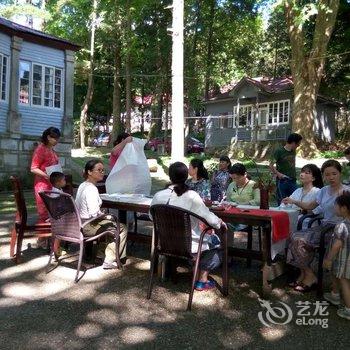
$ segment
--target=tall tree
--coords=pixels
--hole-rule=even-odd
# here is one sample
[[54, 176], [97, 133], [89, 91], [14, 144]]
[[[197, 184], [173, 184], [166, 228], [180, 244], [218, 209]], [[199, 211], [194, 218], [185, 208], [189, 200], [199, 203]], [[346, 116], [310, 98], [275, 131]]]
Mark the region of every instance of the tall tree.
[[97, 10], [98, 2], [97, 0], [93, 0], [92, 10], [91, 15], [91, 24], [90, 47], [90, 58], [88, 72], [88, 81], [87, 90], [84, 101], [81, 107], [80, 120], [80, 145], [81, 149], [85, 149], [86, 128], [87, 120], [87, 114], [92, 100], [94, 88], [94, 67], [95, 61], [94, 63], [95, 57], [95, 33], [97, 21]]
[[[291, 45], [292, 53], [291, 68], [294, 84], [293, 125], [293, 131], [301, 134], [304, 138], [302, 152], [304, 156], [313, 156], [316, 152], [315, 138], [313, 130], [316, 113], [316, 100], [322, 76], [324, 72], [325, 60], [325, 56], [327, 52], [327, 48], [335, 23], [339, 5], [339, 0], [321, 0], [301, 6], [300, 1], [294, 0], [284, 0], [285, 13]], [[308, 48], [305, 27], [313, 19], [314, 27], [311, 44]]]

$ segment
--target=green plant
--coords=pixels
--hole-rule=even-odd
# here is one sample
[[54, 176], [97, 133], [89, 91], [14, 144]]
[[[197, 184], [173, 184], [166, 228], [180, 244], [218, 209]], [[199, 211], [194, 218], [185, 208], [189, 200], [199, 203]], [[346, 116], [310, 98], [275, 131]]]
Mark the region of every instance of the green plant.
[[320, 156], [321, 158], [332, 159], [342, 158], [344, 155], [343, 151], [337, 150], [326, 150], [328, 151], [324, 151], [320, 152]]

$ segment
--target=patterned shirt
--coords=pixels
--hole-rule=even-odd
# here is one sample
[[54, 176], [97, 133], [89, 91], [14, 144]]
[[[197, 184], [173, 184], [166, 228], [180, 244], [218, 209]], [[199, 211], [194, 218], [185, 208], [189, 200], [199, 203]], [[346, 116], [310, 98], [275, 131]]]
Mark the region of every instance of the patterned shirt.
[[188, 179], [186, 182], [186, 185], [192, 190], [198, 193], [203, 200], [209, 199], [209, 201], [211, 197], [210, 190], [210, 184], [209, 180], [203, 179], [196, 181], [192, 179]]

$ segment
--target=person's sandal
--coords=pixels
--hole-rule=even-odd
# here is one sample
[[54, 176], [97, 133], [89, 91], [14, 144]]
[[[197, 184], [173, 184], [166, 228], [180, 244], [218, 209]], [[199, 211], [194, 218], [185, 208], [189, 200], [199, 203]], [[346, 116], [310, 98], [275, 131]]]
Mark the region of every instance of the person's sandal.
[[209, 280], [206, 282], [196, 281], [195, 285], [195, 289], [198, 291], [206, 291], [215, 288], [215, 282], [211, 280]]
[[288, 283], [288, 286], [292, 288], [294, 288], [301, 284], [303, 282], [299, 281], [295, 281]]
[[315, 289], [316, 289], [317, 285], [317, 283], [313, 283], [313, 284], [309, 286], [304, 284], [305, 283], [301, 283], [295, 287], [294, 290], [302, 293], [307, 293]]

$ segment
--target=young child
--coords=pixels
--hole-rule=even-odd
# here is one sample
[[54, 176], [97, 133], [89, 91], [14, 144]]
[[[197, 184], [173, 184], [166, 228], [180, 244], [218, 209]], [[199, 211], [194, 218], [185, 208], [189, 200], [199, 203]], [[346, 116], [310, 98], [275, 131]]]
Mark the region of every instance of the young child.
[[59, 172], [52, 172], [50, 176], [50, 182], [52, 185], [52, 191], [59, 193], [63, 192], [63, 189], [66, 185], [65, 175], [63, 173]]
[[345, 307], [338, 309], [337, 314], [341, 317], [350, 320], [350, 192], [345, 192], [335, 199], [335, 207], [337, 215], [342, 217], [345, 219], [335, 227], [329, 251], [323, 263], [324, 268], [331, 270], [332, 274], [332, 292], [324, 294], [324, 298], [331, 303], [335, 305], [340, 305], [340, 290], [344, 301]]

